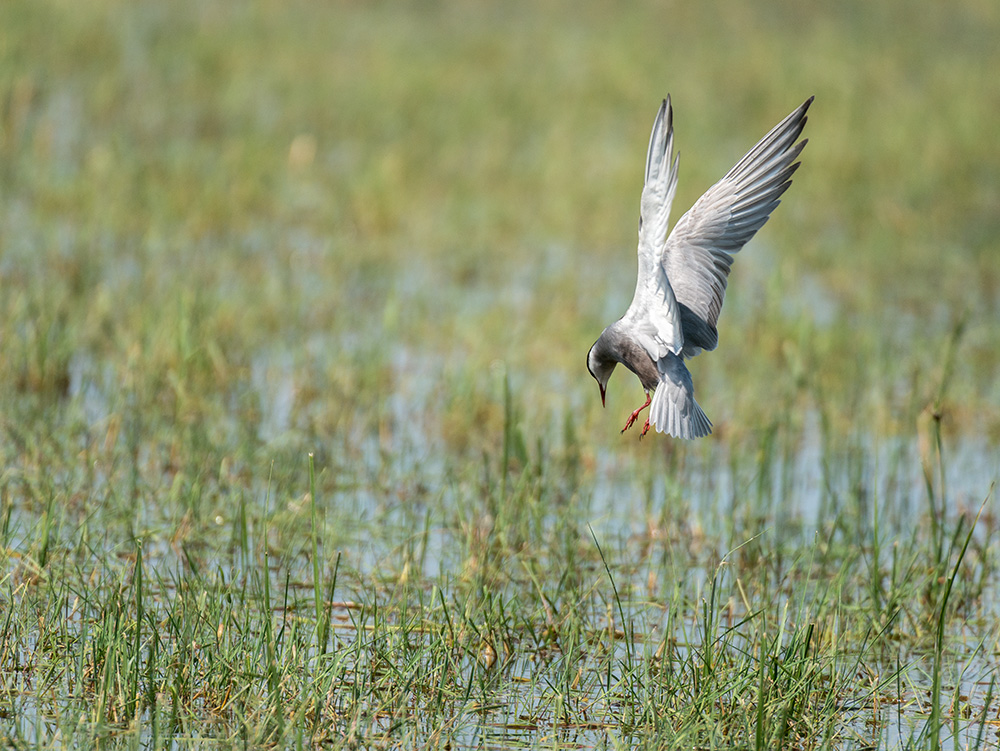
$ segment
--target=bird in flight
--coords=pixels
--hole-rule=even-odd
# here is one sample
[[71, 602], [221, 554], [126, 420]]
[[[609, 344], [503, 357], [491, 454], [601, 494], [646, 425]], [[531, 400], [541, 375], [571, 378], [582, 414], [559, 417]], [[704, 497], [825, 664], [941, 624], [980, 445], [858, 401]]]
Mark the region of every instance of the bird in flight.
[[603, 406], [609, 377], [620, 362], [638, 377], [646, 394], [646, 402], [630, 414], [621, 433], [632, 426], [646, 407], [650, 408], [640, 438], [651, 429], [680, 438], [693, 439], [709, 435], [712, 424], [695, 400], [691, 376], [683, 361], [718, 345], [717, 325], [734, 256], [767, 221], [800, 164], [795, 161], [808, 141], [796, 142], [805, 126], [812, 96], [780, 122], [684, 214], [667, 236], [670, 210], [677, 184], [679, 156], [673, 157], [672, 109], [669, 95], [658, 111], [650, 137], [640, 209], [638, 252], [638, 276], [633, 300], [622, 318], [606, 327], [587, 355], [588, 371], [598, 381]]

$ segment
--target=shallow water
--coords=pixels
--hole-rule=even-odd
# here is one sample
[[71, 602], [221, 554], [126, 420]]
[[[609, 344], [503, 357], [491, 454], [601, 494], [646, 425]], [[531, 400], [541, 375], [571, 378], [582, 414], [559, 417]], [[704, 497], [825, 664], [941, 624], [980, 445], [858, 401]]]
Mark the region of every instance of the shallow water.
[[[666, 632], [696, 648], [699, 622], [697, 612], [669, 623], [649, 578], [668, 574], [641, 556], [648, 545], [677, 549], [694, 602], [704, 596], [714, 566], [749, 540], [759, 538], [762, 550], [807, 549], [839, 522], [871, 525], [877, 513], [887, 557], [894, 542], [907, 543], [916, 526], [928, 524], [927, 492], [917, 437], [860, 435], [833, 447], [825, 446], [819, 414], [806, 412], [799, 433], [768, 449], [710, 440], [682, 448], [682, 462], [660, 453], [629, 451], [635, 433], [621, 437], [624, 449], [597, 453], [594, 466], [578, 488], [577, 534], [590, 546], [590, 534], [609, 556], [617, 587], [633, 594], [623, 600], [624, 618], [648, 635], [641, 648], [652, 650]], [[475, 463], [447, 446], [436, 418], [442, 406], [440, 359], [413, 346], [396, 346], [386, 358], [390, 370], [408, 375], [380, 397], [389, 429], [375, 432], [360, 419], [348, 425], [345, 441], [356, 457], [347, 475], [320, 499], [321, 524], [330, 534], [323, 557], [331, 559], [333, 547], [341, 552], [343, 576], [333, 594], [337, 603], [379, 597], [357, 585], [399, 573], [404, 559], [410, 575], [433, 580], [461, 574], [467, 560], [457, 530], [440, 522], [470, 500], [457, 478], [474, 471]], [[604, 747], [613, 744], [615, 699], [598, 691], [578, 698], [600, 722], [561, 726], [555, 706], [561, 693], [537, 693], [526, 680], [543, 669], [559, 675], [559, 654], [542, 663], [523, 658], [505, 669], [504, 705], [482, 714], [471, 699], [454, 728], [455, 746], [505, 748], [515, 744], [561, 743], [569, 747]], [[246, 387], [260, 410], [255, 434], [264, 455], [310, 448], [309, 409], [300, 399], [307, 373], [321, 373], [329, 352], [363, 351], [364, 341], [316, 336], [296, 347], [271, 347], [252, 358]], [[920, 667], [926, 655], [901, 651], [897, 660], [911, 666], [900, 685], [882, 688], [877, 709], [863, 684], [857, 697], [844, 698], [843, 721], [856, 738], [853, 747], [901, 748], [918, 734], [926, 721], [928, 673]], [[950, 625], [944, 696], [959, 695], [965, 717], [944, 748], [962, 748], [976, 741], [983, 702], [997, 668], [995, 643], [978, 645], [976, 625]], [[986, 498], [986, 514], [996, 514], [991, 489], [1000, 477], [1000, 454], [986, 437], [965, 435], [944, 440], [944, 519], [975, 514]], [[89, 426], [101, 429], [128, 409], [128, 395], [112, 370], [90, 355], [76, 354], [69, 362], [68, 406]], [[141, 508], [142, 524], [153, 533], [143, 544], [145, 567], [168, 582], [186, 565], [181, 548], [171, 543], [171, 522]], [[231, 580], [247, 573], [255, 554], [221, 553], [232, 534], [236, 509], [222, 507], [204, 536], [208, 551], [218, 544], [220, 555], [205, 562]], [[289, 583], [302, 600], [310, 597], [311, 564], [305, 555], [293, 551], [270, 562], [271, 587], [278, 592]], [[277, 495], [258, 476], [245, 491], [245, 502], [253, 508], [298, 513], [304, 487]], [[38, 523], [37, 509], [15, 502], [11, 510], [9, 543], [15, 550]], [[134, 549], [128, 541], [95, 535], [90, 544], [95, 557], [130, 553]], [[46, 738], [45, 718], [30, 714], [21, 723], [23, 738]], [[983, 594], [980, 613], [999, 613], [997, 582], [991, 580]], [[340, 643], [348, 646], [358, 635], [338, 607]], [[95, 495], [114, 479], [98, 466], [92, 475]], [[996, 520], [983, 520], [976, 538], [987, 543]], [[589, 616], [595, 632], [609, 627], [607, 612]], [[320, 456], [337, 457], [342, 445], [312, 446]], [[261, 549], [260, 530], [249, 530], [248, 551]], [[866, 666], [873, 674], [892, 675], [895, 664]], [[997, 740], [991, 724], [985, 730], [988, 744]], [[138, 464], [154, 464], [142, 449]], [[667, 438], [647, 437], [667, 449]], [[613, 645], [625, 660], [623, 642]]]

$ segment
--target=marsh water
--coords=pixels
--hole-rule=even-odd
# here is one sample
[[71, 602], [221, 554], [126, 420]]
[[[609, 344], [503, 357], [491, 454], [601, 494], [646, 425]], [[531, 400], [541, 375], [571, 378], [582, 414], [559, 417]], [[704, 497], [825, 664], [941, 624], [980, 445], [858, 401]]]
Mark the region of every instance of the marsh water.
[[[899, 547], [925, 533], [917, 527], [929, 524], [927, 458], [918, 438], [858, 436], [840, 447], [826, 446], [820, 414], [807, 411], [793, 440], [774, 441], [767, 438], [737, 457], [726, 444], [707, 441], [678, 459], [667, 445], [658, 455], [600, 454], [587, 482], [556, 477], [574, 497], [577, 534], [590, 536], [615, 562], [614, 584], [623, 594], [624, 611], [594, 609], [588, 618], [595, 634], [627, 628], [634, 640], [611, 642], [619, 661], [653, 658], [658, 645], [667, 637], [683, 652], [700, 647], [705, 637], [697, 608], [680, 614], [657, 601], [671, 585], [693, 592], [691, 602], [705, 601], [714, 579], [740, 578], [729, 570], [750, 544], [763, 559], [793, 551], [796, 557], [835, 534], [869, 535], [873, 524], [887, 545], [864, 554], [883, 557], [873, 564], [888, 571]], [[343, 576], [332, 594], [336, 641], [347, 651], [370, 611], [380, 599], [378, 591], [357, 590], [360, 583], [399, 575], [440, 581], [462, 576], [467, 554], [452, 528], [439, 525], [442, 510], [466, 502], [455, 478], [467, 469], [448, 464], [449, 452], [430, 417], [436, 411], [435, 366], [402, 349], [391, 362], [412, 375], [400, 390], [382, 395], [393, 425], [389, 438], [361, 430], [349, 440], [355, 453], [350, 473], [319, 501], [324, 529], [331, 531]], [[529, 650], [504, 665], [503, 700], [486, 713], [473, 711], [452, 730], [457, 747], [508, 748], [540, 742], [566, 748], [606, 747], [617, 731], [606, 722], [559, 722], [553, 718], [552, 698], [526, 678], [541, 671], [562, 672], [562, 655]], [[848, 737], [837, 748], [897, 748], [913, 741], [928, 718], [929, 657], [902, 640], [895, 654], [859, 658], [870, 679], [859, 682], [857, 695], [844, 695], [840, 709]], [[993, 691], [997, 665], [997, 631], [988, 621], [1000, 617], [996, 577], [985, 584], [976, 612], [949, 625], [945, 693], [962, 699], [944, 748], [971, 748], [985, 729], [987, 746], [1000, 736], [994, 720], [982, 723], [983, 701]], [[985, 545], [995, 529], [993, 487], [1000, 476], [1000, 455], [986, 438], [946, 438], [933, 484], [944, 493], [937, 501], [941, 521], [972, 517], [987, 504], [973, 535]], [[253, 361], [250, 385], [259, 404], [258, 439], [267, 446], [309, 445], [296, 423], [303, 419], [293, 351], [268, 350]], [[72, 360], [68, 395], [91, 425], [103, 425], [121, 405], [115, 385], [96, 361], [83, 357]], [[143, 522], [153, 531], [142, 546], [145, 567], [166, 582], [194, 554], [155, 532], [158, 521], [148, 516]], [[292, 552], [271, 561], [271, 587], [294, 601], [311, 596], [309, 556]], [[201, 542], [217, 552], [202, 562], [229, 580], [240, 578], [261, 544], [258, 528], [228, 554], [208, 537]], [[279, 514], [283, 503], [294, 513], [302, 494], [282, 495], [258, 484], [240, 502]], [[792, 613], [783, 627], [794, 628], [796, 589], [813, 587], [807, 566], [785, 572], [788, 586], [776, 590]], [[614, 715], [615, 696], [599, 692], [580, 699], [594, 716]], [[211, 522], [221, 539], [233, 539], [235, 508], [217, 510]], [[733, 628], [750, 615], [742, 603], [732, 598], [721, 607]], [[32, 523], [16, 504], [8, 523], [13, 531]], [[314, 445], [311, 450], [325, 462], [337, 448]], [[678, 586], [662, 580], [681, 570], [687, 579]], [[734, 568], [769, 564], [746, 559]], [[480, 517], [486, 535], [494, 520]], [[27, 725], [45, 720], [27, 717]], [[545, 558], [544, 548], [531, 555]]]

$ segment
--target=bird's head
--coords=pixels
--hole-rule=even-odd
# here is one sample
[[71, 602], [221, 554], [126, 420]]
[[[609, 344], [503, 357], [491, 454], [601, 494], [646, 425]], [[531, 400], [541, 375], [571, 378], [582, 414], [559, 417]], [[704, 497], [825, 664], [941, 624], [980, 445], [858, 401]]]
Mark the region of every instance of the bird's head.
[[598, 382], [603, 406], [605, 402], [607, 384], [617, 363], [615, 360], [605, 356], [603, 344], [603, 333], [602, 336], [591, 348], [588, 354], [587, 361], [588, 370], [594, 379]]

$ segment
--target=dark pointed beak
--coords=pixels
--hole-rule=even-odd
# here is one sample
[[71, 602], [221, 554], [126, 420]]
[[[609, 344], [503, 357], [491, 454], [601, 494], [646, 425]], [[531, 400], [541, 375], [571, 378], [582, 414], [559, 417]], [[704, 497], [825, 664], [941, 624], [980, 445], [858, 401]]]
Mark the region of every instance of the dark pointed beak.
[[606, 391], [605, 386], [599, 383], [599, 386], [601, 395], [602, 403], [602, 407], [606, 406], [605, 405], [605, 403]]

